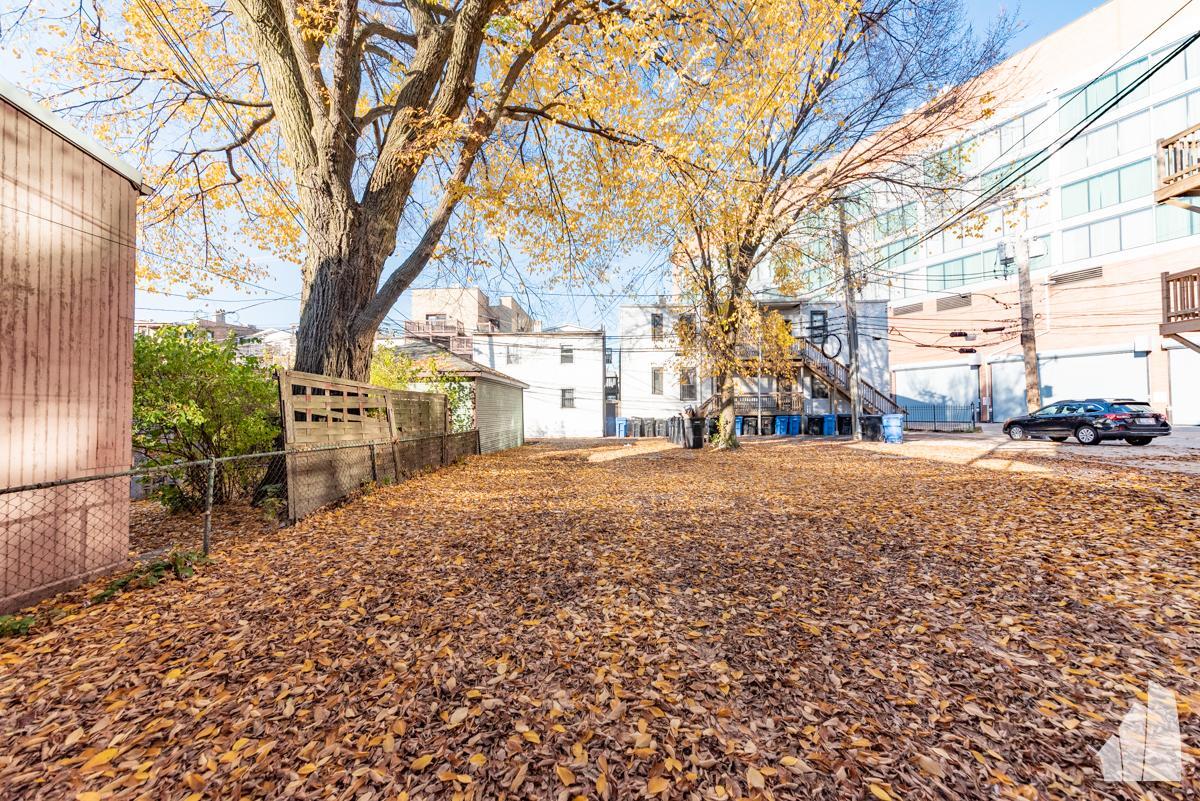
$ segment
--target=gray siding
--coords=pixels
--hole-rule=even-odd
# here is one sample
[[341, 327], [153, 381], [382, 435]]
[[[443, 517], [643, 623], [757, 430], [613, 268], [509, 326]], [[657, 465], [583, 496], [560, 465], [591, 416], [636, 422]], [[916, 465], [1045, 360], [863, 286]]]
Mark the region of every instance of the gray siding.
[[517, 447], [523, 444], [524, 429], [523, 408], [523, 389], [479, 378], [475, 382], [476, 404], [476, 424], [479, 431], [480, 453], [487, 453]]

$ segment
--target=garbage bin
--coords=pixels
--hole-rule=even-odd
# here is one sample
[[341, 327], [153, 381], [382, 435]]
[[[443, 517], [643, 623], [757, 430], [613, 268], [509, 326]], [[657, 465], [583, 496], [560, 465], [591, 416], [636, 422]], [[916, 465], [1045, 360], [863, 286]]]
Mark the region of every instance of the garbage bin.
[[616, 437], [625, 437], [629, 436], [628, 431], [628, 418], [622, 417], [617, 417], [615, 422], [616, 430]]
[[788, 433], [789, 416], [780, 415], [775, 417], [774, 426], [774, 432], [776, 436], [786, 436]]
[[757, 435], [758, 433], [758, 420], [756, 416], [745, 416], [742, 420], [742, 429], [741, 434], [746, 436]]
[[883, 437], [885, 442], [895, 444], [903, 442], [903, 432], [904, 416], [900, 414], [889, 414], [882, 416], [882, 429]]
[[821, 434], [824, 436], [835, 436], [837, 433], [837, 415], [830, 414], [823, 416], [823, 422]]
[[684, 447], [690, 449], [697, 449], [702, 447], [704, 436], [704, 418], [684, 418]]
[[788, 418], [788, 435], [793, 436], [797, 436], [801, 434], [802, 419], [802, 415], [790, 415]]
[[848, 414], [837, 415], [837, 434], [840, 436], [850, 436], [853, 431], [853, 425], [852, 416]]
[[743, 416], [735, 416], [734, 427], [734, 432], [736, 436], [742, 436], [743, 432], [744, 419]]
[[804, 419], [804, 425], [802, 429], [807, 436], [820, 436], [823, 432], [823, 416], [815, 415], [807, 415]]
[[865, 440], [876, 441], [880, 441], [883, 439], [882, 426], [882, 416], [878, 415], [865, 415], [860, 418], [861, 424], [862, 435]]

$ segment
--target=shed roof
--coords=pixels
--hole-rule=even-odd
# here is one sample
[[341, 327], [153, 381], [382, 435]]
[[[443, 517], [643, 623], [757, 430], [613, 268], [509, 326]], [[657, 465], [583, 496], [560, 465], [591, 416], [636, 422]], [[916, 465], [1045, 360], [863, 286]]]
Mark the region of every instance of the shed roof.
[[32, 98], [28, 93], [1, 77], [0, 78], [0, 97], [32, 118], [44, 127], [58, 135], [127, 179], [140, 190], [144, 187], [140, 170], [130, 165], [92, 137], [76, 128]]
[[519, 380], [467, 358], [455, 354], [435, 344], [425, 341], [414, 341], [393, 347], [394, 349], [409, 356], [415, 360], [432, 359], [440, 372], [467, 378], [490, 380], [527, 390], [529, 385]]

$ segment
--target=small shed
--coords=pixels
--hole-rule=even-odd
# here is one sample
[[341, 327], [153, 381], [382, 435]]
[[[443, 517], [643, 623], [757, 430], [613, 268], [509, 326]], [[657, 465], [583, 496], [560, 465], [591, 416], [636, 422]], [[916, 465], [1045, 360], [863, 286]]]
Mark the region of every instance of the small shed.
[[394, 347], [397, 351], [406, 354], [418, 362], [432, 359], [439, 372], [471, 381], [474, 423], [479, 432], [480, 453], [486, 453], [517, 447], [524, 444], [524, 391], [530, 386], [512, 377], [426, 341], [413, 341]]
[[[139, 172], [32, 100], [26, 93], [0, 78], [0, 490], [123, 471], [130, 468], [136, 207], [142, 180]], [[0, 612], [18, 608], [125, 563], [128, 557], [129, 478], [118, 478], [0, 493]]]

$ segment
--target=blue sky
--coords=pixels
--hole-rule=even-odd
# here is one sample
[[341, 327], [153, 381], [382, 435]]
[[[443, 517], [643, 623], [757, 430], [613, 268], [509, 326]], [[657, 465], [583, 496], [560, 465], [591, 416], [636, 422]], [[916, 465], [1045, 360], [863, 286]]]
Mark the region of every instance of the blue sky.
[[[266, 327], [285, 327], [295, 324], [299, 316], [298, 301], [278, 297], [299, 293], [298, 267], [264, 262], [269, 265], [270, 275], [255, 282], [274, 291], [271, 295], [257, 291], [243, 292], [232, 286], [218, 286], [207, 298], [189, 299], [138, 290], [136, 303], [138, 318], [152, 320], [185, 320], [223, 308], [238, 322]], [[1101, 4], [1098, 0], [1032, 0], [1020, 5], [1000, 0], [964, 0], [964, 4], [978, 29], [984, 29], [1003, 10], [1016, 8], [1022, 28], [1011, 43], [1014, 53]], [[604, 325], [611, 330], [616, 327], [615, 309], [621, 300], [608, 296], [594, 297], [588, 289], [579, 289], [571, 293], [560, 287], [543, 293], [533, 302], [531, 311], [548, 325], [572, 323], [589, 327]], [[22, 84], [37, 66], [14, 59], [9, 51], [0, 54], [0, 71], [13, 82]], [[616, 265], [631, 272], [646, 272], [646, 267], [662, 260], [663, 254], [642, 253], [629, 257]], [[404, 319], [409, 309], [408, 297], [402, 297], [392, 316], [393, 320]], [[636, 287], [636, 292], [651, 293], [661, 292], [661, 287], [649, 284]], [[418, 285], [431, 283], [432, 278], [418, 279]], [[596, 292], [611, 292], [613, 288], [603, 287]]]

